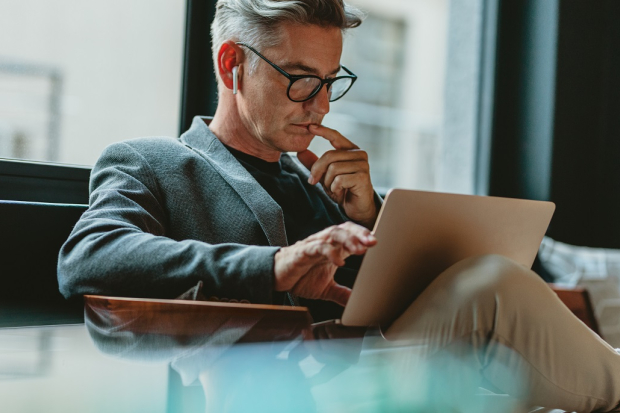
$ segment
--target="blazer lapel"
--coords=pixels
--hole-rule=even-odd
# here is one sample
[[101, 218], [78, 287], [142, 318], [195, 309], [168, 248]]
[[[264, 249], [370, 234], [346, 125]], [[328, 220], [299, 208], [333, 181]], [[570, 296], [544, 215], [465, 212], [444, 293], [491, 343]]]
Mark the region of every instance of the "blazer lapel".
[[209, 129], [206, 122], [211, 120], [207, 117], [195, 117], [189, 130], [181, 136], [181, 142], [196, 152], [212, 165], [215, 169], [239, 195], [256, 217], [264, 232], [270, 245], [275, 246], [288, 246], [283, 214], [280, 207], [226, 148]]

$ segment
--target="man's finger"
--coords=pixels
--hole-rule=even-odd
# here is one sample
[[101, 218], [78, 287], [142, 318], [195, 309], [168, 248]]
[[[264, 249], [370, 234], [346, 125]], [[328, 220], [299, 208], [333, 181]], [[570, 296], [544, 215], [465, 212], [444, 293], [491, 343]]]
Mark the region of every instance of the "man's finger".
[[346, 223], [335, 227], [331, 227], [324, 231], [318, 239], [322, 239], [329, 243], [343, 245], [346, 251], [352, 254], [359, 254], [364, 253], [367, 248], [376, 245], [376, 239], [372, 233], [367, 229], [359, 225], [352, 223]]
[[328, 232], [324, 232], [305, 244], [303, 251], [303, 256], [311, 260], [322, 259], [326, 259], [333, 264], [337, 266], [342, 266], [345, 264], [344, 259], [351, 255], [360, 255], [365, 253], [368, 248], [376, 245], [376, 239], [367, 229], [365, 233], [357, 234], [340, 227], [332, 227]]
[[323, 256], [329, 259], [336, 266], [340, 267], [345, 265], [345, 260], [352, 253], [347, 250], [343, 244], [334, 245], [330, 244], [322, 244], [321, 248]]
[[336, 192], [333, 192], [329, 189], [325, 191], [327, 192], [329, 197], [336, 203], [340, 205], [344, 202], [346, 196], [346, 192], [345, 190]]
[[316, 243], [333, 242], [344, 244], [347, 240], [351, 239], [355, 242], [359, 242], [362, 246], [370, 247], [375, 245], [377, 241], [373, 233], [369, 229], [352, 222], [348, 221], [344, 223], [336, 226], [329, 227], [317, 233], [310, 236], [306, 239], [308, 246], [313, 245]]
[[322, 137], [329, 141], [335, 149], [342, 149], [346, 150], [353, 149], [359, 149], [359, 147], [350, 141], [337, 131], [333, 129], [328, 128], [322, 125], [317, 125], [313, 124], [309, 126], [309, 131], [314, 134], [318, 136]]
[[362, 244], [369, 246], [374, 246], [376, 243], [376, 238], [372, 232], [366, 228], [362, 226], [349, 221], [344, 223], [337, 226], [349, 232], [353, 235], [357, 237]]
[[[329, 241], [331, 245], [335, 246], [339, 245], [343, 248], [342, 253], [348, 255], [360, 255], [365, 253], [368, 248], [374, 244], [367, 237], [347, 232], [346, 230], [338, 228], [336, 232], [333, 232], [332, 237]], [[369, 236], [373, 237], [370, 233]]]
[[[367, 164], [368, 156], [365, 151], [357, 149], [352, 149], [350, 150], [331, 150], [326, 152], [316, 161], [314, 163], [310, 171], [311, 173], [311, 181], [308, 181], [312, 184], [318, 183], [324, 176], [331, 164], [338, 162], [361, 162]], [[363, 169], [369, 169], [366, 165]]]
[[325, 293], [324, 299], [334, 302], [344, 307], [347, 303], [351, 295], [351, 289], [340, 285], [335, 282], [329, 286]]
[[360, 184], [360, 179], [358, 174], [343, 174], [335, 177], [330, 186], [329, 189], [333, 194], [341, 194], [343, 191], [354, 188], [355, 186]]
[[300, 152], [299, 153], [298, 151], [297, 156], [300, 162], [310, 171], [312, 167], [319, 158], [316, 154], [309, 150], [305, 150]]
[[339, 243], [335, 245], [328, 243], [323, 240], [319, 239], [309, 242], [303, 252], [305, 257], [309, 258], [311, 260], [326, 260], [334, 265], [339, 266], [345, 265], [345, 260], [350, 254], [350, 252], [346, 251], [343, 244]]
[[324, 175], [323, 179], [323, 183], [326, 188], [330, 188], [335, 178], [340, 175], [353, 174], [360, 173], [368, 174], [368, 166], [367, 162], [363, 161], [352, 161], [350, 162], [335, 162], [330, 164], [327, 169]]

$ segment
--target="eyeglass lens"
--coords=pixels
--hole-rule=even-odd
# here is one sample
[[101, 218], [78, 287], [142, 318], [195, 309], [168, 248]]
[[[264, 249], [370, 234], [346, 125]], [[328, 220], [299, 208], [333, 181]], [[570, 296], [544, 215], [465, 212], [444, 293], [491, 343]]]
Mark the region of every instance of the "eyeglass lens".
[[344, 95], [348, 91], [354, 81], [350, 78], [343, 78], [335, 81], [332, 85], [330, 90], [331, 94], [330, 101], [338, 99]]
[[[318, 78], [308, 77], [310, 78], [305, 78], [299, 79], [293, 82], [289, 90], [289, 96], [292, 100], [299, 101], [303, 101], [313, 94], [322, 84]], [[328, 96], [330, 101], [333, 101], [341, 97], [348, 90], [351, 85], [352, 81], [350, 78], [344, 78], [334, 81], [328, 91]]]

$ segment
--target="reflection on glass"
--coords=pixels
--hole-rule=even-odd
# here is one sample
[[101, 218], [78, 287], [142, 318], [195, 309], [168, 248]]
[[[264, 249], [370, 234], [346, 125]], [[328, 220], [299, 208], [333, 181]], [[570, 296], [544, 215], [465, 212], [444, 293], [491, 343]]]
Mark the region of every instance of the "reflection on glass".
[[[342, 326], [328, 323], [313, 326], [309, 334], [302, 322], [289, 324], [274, 335], [275, 341], [255, 342], [259, 330], [264, 341], [269, 331], [265, 313], [243, 318], [227, 317], [221, 312], [211, 319], [203, 310], [189, 310], [190, 306], [137, 307], [130, 304], [129, 309], [100, 302], [86, 309], [86, 326], [97, 348], [105, 354], [136, 361], [163, 361], [170, 364], [172, 377], [168, 380], [182, 382], [183, 389], [173, 392], [175, 403], [168, 402], [168, 412], [206, 411], [211, 412], [343, 412], [482, 412], [486, 411], [521, 412], [522, 408], [516, 400], [481, 389], [480, 360], [484, 355], [475, 354], [466, 344], [450, 346], [439, 353], [428, 354], [426, 346], [387, 342], [376, 330], [356, 329], [352, 333]], [[519, 376], [508, 372], [511, 389], [520, 395], [524, 393]], [[202, 390], [202, 399], [196, 399], [188, 396], [198, 385]], [[177, 316], [186, 320], [176, 331], [172, 320]], [[350, 333], [354, 338], [327, 338]], [[186, 327], [193, 323], [198, 326], [190, 330]]]
[[0, 354], [0, 380], [17, 380], [30, 379], [45, 376], [49, 373], [51, 366], [51, 335], [50, 331], [44, 330], [35, 330], [31, 329], [26, 332], [20, 332], [13, 330], [8, 334], [4, 334], [0, 335], [0, 348], [5, 349]]

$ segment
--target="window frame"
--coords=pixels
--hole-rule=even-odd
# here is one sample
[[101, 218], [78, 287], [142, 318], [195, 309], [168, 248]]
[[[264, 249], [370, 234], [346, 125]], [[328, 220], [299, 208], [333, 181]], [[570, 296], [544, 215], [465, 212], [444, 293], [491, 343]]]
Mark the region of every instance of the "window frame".
[[194, 116], [203, 115], [213, 115], [217, 106], [217, 85], [211, 51], [211, 45], [210, 26], [215, 14], [216, 0], [187, 0], [186, 9], [185, 50], [183, 69], [180, 124], [179, 129], [180, 134], [186, 131], [190, 126]]

